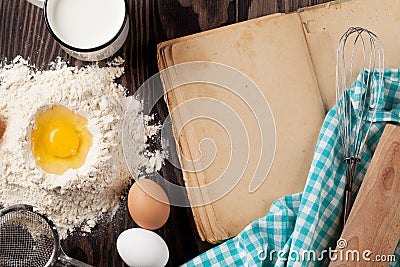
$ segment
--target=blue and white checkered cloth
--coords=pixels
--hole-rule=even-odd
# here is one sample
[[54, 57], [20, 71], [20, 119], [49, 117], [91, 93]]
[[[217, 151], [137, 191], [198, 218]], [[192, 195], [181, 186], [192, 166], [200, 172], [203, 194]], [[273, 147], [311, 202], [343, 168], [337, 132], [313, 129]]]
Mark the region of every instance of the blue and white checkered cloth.
[[[275, 201], [266, 216], [248, 225], [239, 235], [187, 262], [184, 266], [265, 266], [327, 266], [329, 262], [329, 249], [335, 250], [340, 234], [340, 220], [346, 179], [344, 159], [339, 132], [339, 124], [336, 105], [328, 113], [323, 124], [304, 191], [294, 195], [284, 197]], [[362, 155], [353, 187], [353, 202], [359, 188], [386, 123], [400, 124], [400, 69], [390, 69], [384, 71], [384, 93], [379, 101], [378, 110], [367, 139], [366, 148]], [[357, 100], [362, 89], [362, 79], [367, 76], [360, 73], [357, 80], [348, 91], [353, 105], [353, 120], [358, 109]], [[391, 266], [400, 266], [400, 239], [394, 254], [397, 260], [387, 264]], [[377, 73], [372, 76], [377, 80]]]

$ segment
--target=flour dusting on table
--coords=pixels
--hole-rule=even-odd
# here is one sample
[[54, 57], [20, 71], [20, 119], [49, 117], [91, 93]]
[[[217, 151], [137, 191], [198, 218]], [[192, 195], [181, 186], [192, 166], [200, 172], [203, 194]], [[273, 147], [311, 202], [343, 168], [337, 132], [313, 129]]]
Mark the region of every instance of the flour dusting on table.
[[[162, 154], [158, 151], [153, 153], [148, 151], [146, 143], [150, 131], [146, 129], [146, 117], [142, 115], [142, 103], [134, 98], [125, 96], [125, 89], [114, 81], [125, 72], [122, 67], [112, 65], [102, 68], [96, 65], [81, 68], [71, 67], [60, 61], [53, 64], [51, 70], [39, 71], [32, 69], [24, 59], [18, 57], [10, 64], [5, 64], [0, 71], [0, 114], [7, 122], [3, 137], [0, 141], [0, 203], [5, 206], [24, 203], [38, 207], [51, 217], [58, 227], [61, 237], [65, 238], [69, 230], [79, 226], [86, 231], [94, 225], [101, 213], [113, 210], [118, 205], [122, 193], [130, 185], [131, 177], [126, 166], [121, 144], [124, 113], [130, 101], [136, 101], [134, 110], [137, 116], [132, 116], [135, 121], [130, 123], [138, 127], [132, 129], [131, 137], [135, 140], [130, 152], [132, 163], [137, 171], [133, 176], [141, 176], [141, 169], [151, 173], [161, 168]], [[87, 118], [88, 122], [87, 127], [93, 137], [93, 144], [88, 153], [85, 163], [79, 169], [70, 169], [62, 175], [48, 174], [37, 166], [32, 154], [30, 144], [30, 134], [35, 125], [36, 114], [54, 105], [62, 105]]]

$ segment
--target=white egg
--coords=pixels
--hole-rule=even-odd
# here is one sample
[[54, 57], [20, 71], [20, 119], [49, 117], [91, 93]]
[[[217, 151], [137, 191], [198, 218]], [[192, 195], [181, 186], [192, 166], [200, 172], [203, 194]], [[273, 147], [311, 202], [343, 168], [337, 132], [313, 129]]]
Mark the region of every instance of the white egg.
[[169, 251], [167, 246], [163, 239], [158, 235], [151, 231], [139, 228], [133, 228], [125, 231], [120, 234], [117, 240], [117, 249], [119, 254], [122, 259], [128, 266], [133, 267], [161, 267], [165, 266], [168, 261], [169, 255]]

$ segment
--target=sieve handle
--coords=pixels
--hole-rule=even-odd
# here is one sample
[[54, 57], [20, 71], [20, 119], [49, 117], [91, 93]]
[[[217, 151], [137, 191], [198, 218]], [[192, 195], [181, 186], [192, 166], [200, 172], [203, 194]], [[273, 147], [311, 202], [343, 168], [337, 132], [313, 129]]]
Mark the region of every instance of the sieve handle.
[[26, 0], [29, 2], [41, 8], [45, 7], [44, 6], [44, 4], [45, 0]]
[[62, 264], [64, 266], [84, 267], [94, 267], [90, 265], [82, 262], [78, 260], [72, 258], [68, 256], [64, 253], [60, 253], [62, 254], [58, 257], [58, 262]]

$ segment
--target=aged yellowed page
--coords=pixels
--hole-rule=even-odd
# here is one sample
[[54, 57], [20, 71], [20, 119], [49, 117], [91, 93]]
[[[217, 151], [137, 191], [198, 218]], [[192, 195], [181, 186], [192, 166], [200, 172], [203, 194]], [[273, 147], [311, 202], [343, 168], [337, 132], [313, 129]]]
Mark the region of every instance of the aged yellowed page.
[[[159, 46], [160, 69], [185, 62], [202, 61], [211, 61], [225, 64], [238, 70], [248, 76], [259, 88], [270, 106], [276, 126], [276, 154], [272, 149], [266, 152], [274, 155], [271, 171], [266, 177], [255, 177], [265, 180], [255, 192], [249, 192], [249, 187], [258, 165], [267, 163], [259, 162], [261, 145], [266, 144], [274, 137], [266, 135], [261, 136], [250, 107], [240, 98], [218, 86], [201, 84], [185, 85], [166, 94], [166, 101], [170, 110], [182, 165], [185, 182], [187, 187], [206, 185], [220, 179], [230, 179], [226, 176], [227, 166], [233, 163], [232, 155], [249, 153], [244, 174], [235, 188], [222, 198], [205, 206], [193, 208], [196, 225], [202, 238], [210, 242], [217, 242], [236, 235], [250, 222], [267, 214], [272, 202], [280, 197], [302, 191], [306, 180], [316, 141], [325, 113], [308, 52], [301, 22], [297, 14], [269, 16], [199, 34], [170, 41]], [[205, 119], [194, 120], [179, 131], [183, 123], [200, 112], [193, 105], [189, 105], [179, 112], [172, 112], [180, 104], [199, 97], [217, 100], [234, 110], [244, 126], [248, 131], [242, 142], [231, 143], [232, 131], [214, 121]], [[211, 199], [220, 192], [211, 190], [199, 192], [188, 190], [190, 202], [195, 202], [199, 199]], [[215, 157], [207, 168], [201, 169], [210, 160], [209, 151], [216, 151]], [[212, 110], [212, 104], [204, 103], [203, 111]], [[226, 121], [234, 122], [234, 116], [226, 114]], [[213, 144], [201, 142], [207, 138], [212, 140]], [[265, 129], [268, 134], [274, 134], [272, 129]], [[196, 163], [187, 162], [186, 159], [195, 159]], [[194, 167], [196, 172], [184, 171]], [[240, 168], [240, 162], [236, 162], [234, 167]]]
[[[400, 57], [398, 55], [400, 40], [400, 1], [396, 0], [353, 0], [351, 1], [338, 1], [312, 8], [310, 8], [298, 13], [302, 21], [309, 50], [311, 55], [321, 94], [326, 106], [327, 110], [332, 107], [335, 102], [335, 71], [337, 48], [340, 37], [352, 26], [358, 26], [368, 29], [376, 34], [382, 42], [385, 50], [385, 64], [386, 68], [396, 68], [400, 67]], [[354, 69], [355, 76], [360, 70], [360, 65], [355, 63]]]

